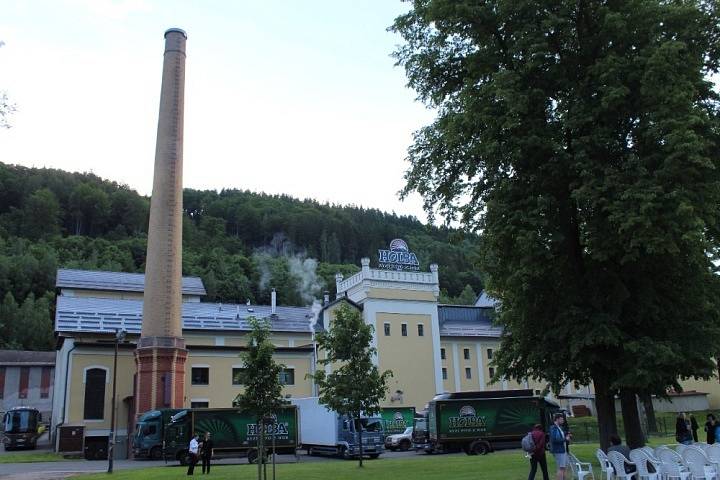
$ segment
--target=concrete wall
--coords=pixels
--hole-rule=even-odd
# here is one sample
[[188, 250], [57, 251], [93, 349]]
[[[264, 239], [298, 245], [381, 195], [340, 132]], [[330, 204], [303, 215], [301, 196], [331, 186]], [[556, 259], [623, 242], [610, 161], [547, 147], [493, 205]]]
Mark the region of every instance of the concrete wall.
[[47, 398], [41, 398], [41, 383], [42, 367], [38, 366], [31, 366], [29, 373], [29, 381], [27, 398], [19, 398], [19, 384], [21, 367], [9, 366], [5, 366], [5, 380], [3, 397], [0, 401], [0, 413], [15, 407], [24, 406], [28, 406], [36, 408], [41, 412], [44, 422], [49, 422], [51, 417], [54, 388], [54, 367], [49, 367], [51, 368], [49, 389]]

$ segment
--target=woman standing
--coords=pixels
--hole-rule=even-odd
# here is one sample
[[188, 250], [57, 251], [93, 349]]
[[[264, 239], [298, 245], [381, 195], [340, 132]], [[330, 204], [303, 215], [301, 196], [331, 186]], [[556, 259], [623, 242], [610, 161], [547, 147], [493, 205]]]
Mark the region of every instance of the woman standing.
[[676, 442], [688, 445], [692, 443], [692, 436], [689, 429], [688, 424], [685, 413], [680, 412], [678, 415], [676, 422]]

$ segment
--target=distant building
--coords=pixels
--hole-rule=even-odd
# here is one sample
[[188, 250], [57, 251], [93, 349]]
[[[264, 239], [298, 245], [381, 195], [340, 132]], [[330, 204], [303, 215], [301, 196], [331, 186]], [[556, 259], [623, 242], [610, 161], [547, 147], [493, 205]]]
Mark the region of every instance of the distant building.
[[23, 351], [17, 350], [0, 350], [0, 414], [12, 408], [20, 406], [30, 406], [38, 409], [41, 413], [44, 422], [50, 422], [52, 409], [56, 352]]

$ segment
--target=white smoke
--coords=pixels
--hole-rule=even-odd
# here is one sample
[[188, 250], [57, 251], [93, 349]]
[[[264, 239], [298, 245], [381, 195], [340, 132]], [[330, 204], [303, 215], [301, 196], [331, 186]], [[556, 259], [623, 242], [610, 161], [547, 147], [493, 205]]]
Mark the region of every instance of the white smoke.
[[253, 256], [260, 274], [259, 285], [260, 290], [266, 290], [274, 286], [270, 285], [272, 277], [271, 265], [273, 260], [281, 257], [286, 259], [291, 274], [299, 279], [297, 286], [297, 292], [304, 303], [308, 305], [312, 304], [321, 290], [321, 285], [317, 275], [317, 259], [308, 258], [305, 251], [297, 250], [289, 239], [282, 233], [276, 233], [269, 245], [256, 249]]

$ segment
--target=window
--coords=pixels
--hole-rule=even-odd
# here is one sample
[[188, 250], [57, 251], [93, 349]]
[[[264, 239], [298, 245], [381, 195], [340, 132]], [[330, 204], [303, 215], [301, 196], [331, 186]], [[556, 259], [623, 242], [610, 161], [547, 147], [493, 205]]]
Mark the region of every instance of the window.
[[384, 335], [386, 336], [390, 336], [390, 323], [384, 323]]
[[18, 399], [27, 399], [28, 397], [29, 378], [30, 368], [28, 367], [21, 367], [20, 371], [19, 384], [19, 390]]
[[242, 380], [243, 382], [243, 376], [245, 372], [245, 368], [239, 368], [236, 367], [232, 368], [232, 385], [243, 385]]
[[418, 336], [422, 337], [423, 335], [424, 337], [424, 325], [422, 324], [418, 324], [417, 326]]
[[441, 359], [444, 360], [446, 359], [446, 353], [444, 348], [441, 348]]
[[489, 370], [489, 374], [490, 378], [494, 377], [495, 371], [493, 367], [490, 367]]
[[192, 367], [191, 372], [191, 385], [209, 385], [209, 367]]
[[407, 336], [407, 325], [408, 324], [404, 323], [402, 324], [401, 325], [401, 335], [403, 336]]
[[442, 376], [443, 380], [447, 380], [448, 378], [447, 368], [443, 367], [442, 370]]
[[196, 408], [209, 408], [209, 402], [205, 401], [191, 401], [191, 408], [195, 409]]
[[49, 391], [51, 371], [51, 367], [42, 367], [41, 376], [40, 394], [40, 398], [49, 398]]
[[279, 380], [282, 385], [295, 385], [295, 377], [294, 368], [286, 368], [281, 371], [279, 375]]
[[89, 420], [103, 420], [104, 414], [106, 378], [107, 374], [106, 370], [101, 368], [91, 368], [86, 371], [85, 377], [84, 419]]
[[466, 367], [465, 370], [465, 375], [466, 379], [471, 379], [472, 377], [471, 369], [470, 367]]
[[463, 357], [465, 360], [469, 360], [470, 358], [470, 351], [468, 348], [464, 348], [463, 351]]
[[6, 367], [0, 367], [0, 399], [4, 399], [4, 389], [5, 383]]
[[492, 359], [493, 357], [493, 349], [488, 348], [487, 351], [487, 357], [488, 359]]

